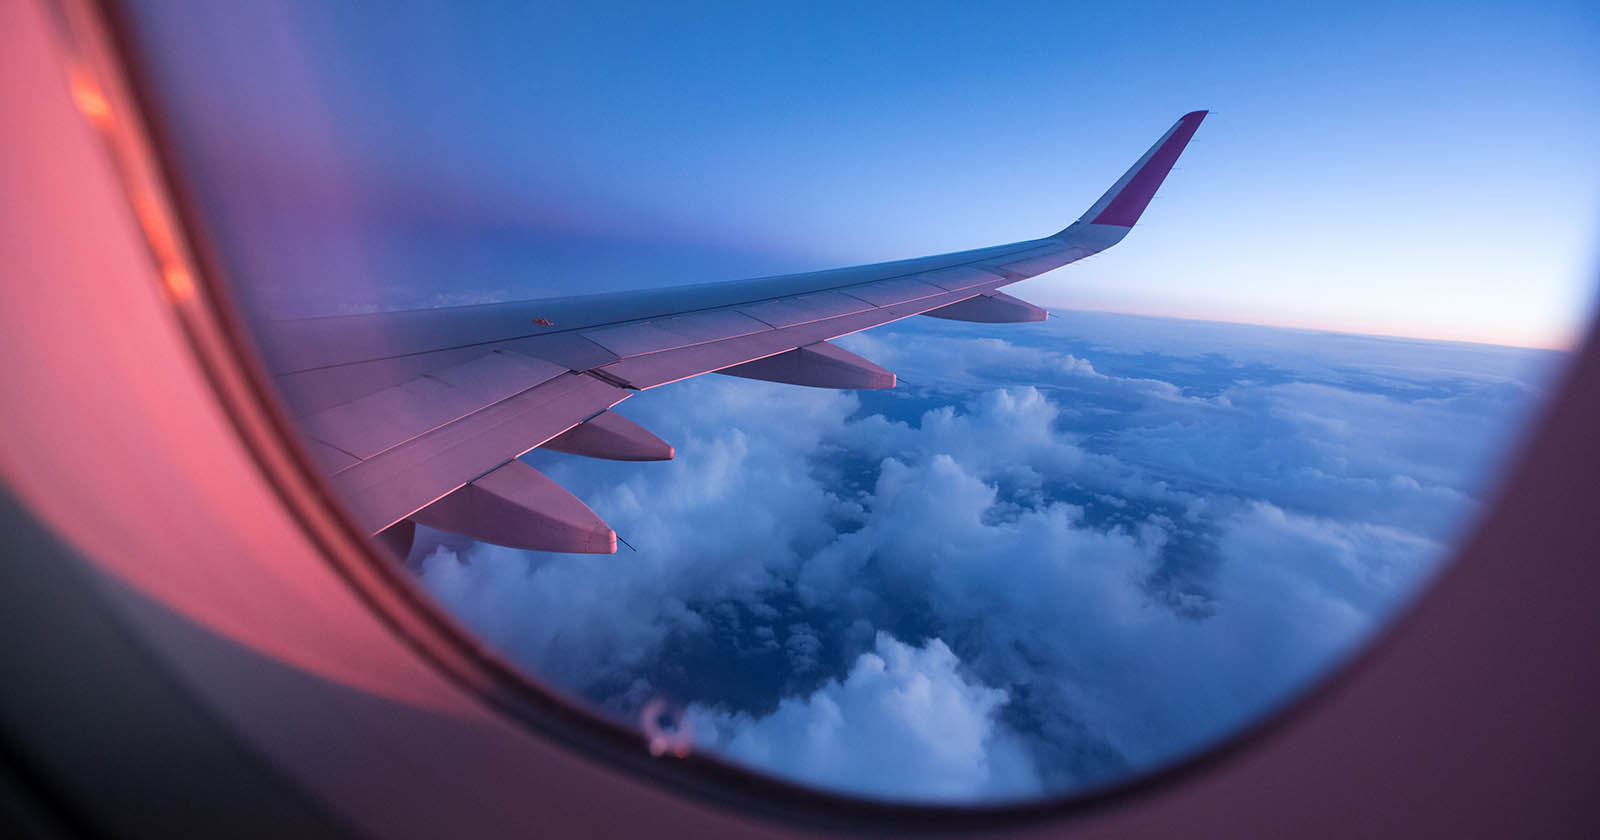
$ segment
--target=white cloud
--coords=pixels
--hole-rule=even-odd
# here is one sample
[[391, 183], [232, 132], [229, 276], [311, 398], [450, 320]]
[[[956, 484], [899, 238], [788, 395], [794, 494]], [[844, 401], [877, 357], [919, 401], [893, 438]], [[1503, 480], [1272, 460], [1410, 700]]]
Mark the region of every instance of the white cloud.
[[[1344, 525], [1290, 515], [1260, 503], [1226, 523], [1215, 613], [1202, 621], [1183, 617], [1151, 598], [1143, 583], [1156, 564], [1168, 532], [1155, 522], [1131, 531], [1092, 529], [1075, 506], [1053, 503], [999, 523], [985, 517], [995, 504], [994, 490], [941, 454], [915, 466], [885, 461], [863, 529], [843, 536], [807, 561], [798, 575], [799, 592], [808, 602], [861, 612], [886, 624], [899, 612], [932, 616], [939, 635], [967, 658], [975, 673], [992, 686], [1028, 689], [1040, 702], [1045, 726], [1072, 728], [1137, 763], [1171, 760], [1279, 701], [1361, 637], [1380, 601], [1410, 584], [1435, 545], [1395, 529]], [[1104, 768], [1091, 768], [1076, 782], [1089, 782]]]
[[876, 458], [922, 459], [935, 454], [958, 455], [961, 463], [985, 476], [1021, 469], [1066, 473], [1079, 467], [1087, 455], [1055, 427], [1059, 409], [1038, 390], [1029, 386], [984, 391], [971, 398], [963, 408], [948, 404], [924, 412], [916, 426], [872, 414], [835, 431], [831, 438], [852, 450]]
[[462, 554], [443, 546], [423, 561], [422, 577], [434, 594], [498, 647], [551, 682], [579, 691], [642, 663], [675, 630], [693, 630], [701, 619], [688, 605], [733, 599], [758, 603], [761, 594], [779, 585], [799, 559], [833, 539], [836, 525], [858, 513], [805, 472], [804, 458], [818, 447], [820, 432], [840, 425], [855, 406], [850, 395], [720, 378], [694, 380], [674, 390], [646, 394], [630, 415], [673, 440], [683, 454], [675, 461], [657, 464], [611, 463], [547, 454], [537, 464], [587, 503], [640, 551], [623, 548], [614, 556], [540, 554], [476, 544]]
[[996, 719], [1007, 693], [962, 677], [956, 655], [938, 639], [915, 648], [879, 632], [874, 651], [861, 654], [843, 680], [832, 680], [806, 697], [784, 699], [773, 713], [758, 717], [701, 706], [691, 707], [686, 717], [699, 743], [755, 766], [819, 786], [885, 798], [949, 801], [1022, 796], [1037, 791], [1038, 784], [1024, 750]]
[[[635, 397], [622, 410], [679, 446], [679, 460], [666, 464], [613, 464], [545, 454], [534, 461], [588, 502], [641, 551], [604, 557], [529, 554], [482, 546], [436, 549], [423, 563], [424, 582], [490, 640], [545, 679], [628, 709], [652, 694], [646, 675], [656, 666], [718, 668], [717, 680], [770, 680], [733, 662], [666, 663], [671, 639], [738, 632], [737, 650], [770, 654], [786, 676], [757, 690], [777, 705], [734, 708], [718, 696], [690, 697], [712, 743], [748, 761], [813, 782], [882, 794], [965, 798], [1093, 783], [1195, 750], [1288, 698], [1349, 651], [1413, 590], [1472, 501], [1492, 449], [1535, 392], [1495, 367], [1474, 379], [1471, 354], [1427, 347], [1410, 367], [1403, 347], [1357, 343], [1363, 370], [1291, 335], [1256, 337], [1234, 356], [1207, 356], [1194, 336], [1166, 355], [1122, 324], [1075, 342], [1056, 323], [1037, 346], [916, 326], [850, 338], [852, 349], [906, 371], [911, 387], [861, 396], [709, 376]], [[931, 741], [928, 719], [951, 728]], [[877, 632], [927, 642], [911, 648]], [[1211, 324], [1202, 338], [1229, 333]]]

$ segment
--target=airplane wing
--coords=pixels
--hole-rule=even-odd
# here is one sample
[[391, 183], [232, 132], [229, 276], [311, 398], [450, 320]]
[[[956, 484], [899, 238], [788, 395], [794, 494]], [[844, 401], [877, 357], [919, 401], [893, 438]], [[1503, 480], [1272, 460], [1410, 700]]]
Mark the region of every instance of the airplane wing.
[[615, 460], [671, 459], [673, 447], [610, 409], [635, 392], [709, 372], [818, 387], [887, 388], [895, 384], [894, 375], [828, 340], [914, 315], [990, 323], [1044, 320], [1046, 311], [998, 291], [1001, 287], [1090, 256], [1119, 242], [1132, 227], [1208, 112], [1185, 114], [1076, 222], [1048, 237], [967, 251], [818, 272], [632, 292], [275, 322], [263, 331], [268, 365], [321, 466], [362, 528], [408, 541], [415, 521], [503, 545], [551, 551], [614, 553], [616, 536], [586, 505], [517, 457], [538, 447]]

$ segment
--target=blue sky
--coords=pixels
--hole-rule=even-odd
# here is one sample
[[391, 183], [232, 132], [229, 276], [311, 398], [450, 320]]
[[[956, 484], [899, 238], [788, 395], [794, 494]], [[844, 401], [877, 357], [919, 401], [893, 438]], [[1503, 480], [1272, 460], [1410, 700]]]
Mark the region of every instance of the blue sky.
[[[1253, 4], [572, 4], [298, 4], [268, 8], [163, 6], [152, 19], [167, 45], [176, 34], [192, 42], [161, 54], [215, 166], [239, 181], [218, 205], [247, 201], [283, 216], [273, 233], [298, 225], [359, 230], [367, 253], [358, 257], [332, 241], [311, 256], [286, 254], [257, 286], [290, 285], [266, 304], [292, 310], [415, 305], [423, 288], [452, 300], [532, 296], [738, 277], [910, 256], [1041, 235], [1075, 217], [1181, 112], [1215, 110], [1133, 238], [1097, 260], [1024, 285], [1021, 291], [1048, 305], [1539, 345], [1566, 344], [1585, 321], [1593, 296], [1600, 200], [1600, 49], [1600, 13], [1590, 3], [1345, 5]], [[284, 278], [318, 276], [314, 294]]]

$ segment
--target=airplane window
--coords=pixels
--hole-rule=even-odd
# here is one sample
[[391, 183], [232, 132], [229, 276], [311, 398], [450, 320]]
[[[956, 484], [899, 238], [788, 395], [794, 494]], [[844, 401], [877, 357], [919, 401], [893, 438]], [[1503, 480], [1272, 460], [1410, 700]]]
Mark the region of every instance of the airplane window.
[[1439, 16], [1424, 7], [1312, 11], [1271, 5], [1137, 11], [1032, 5], [927, 10], [672, 4], [333, 4], [296, 2], [132, 5], [124, 10], [137, 64], [169, 154], [307, 449], [351, 513], [445, 610], [539, 683], [637, 731], [658, 762], [701, 754], [832, 793], [916, 803], [1010, 803], [1100, 790], [1192, 757], [1266, 719], [1335, 671], [1403, 609], [1465, 533], [1591, 306], [1600, 88], [1591, 11], [1573, 3]]

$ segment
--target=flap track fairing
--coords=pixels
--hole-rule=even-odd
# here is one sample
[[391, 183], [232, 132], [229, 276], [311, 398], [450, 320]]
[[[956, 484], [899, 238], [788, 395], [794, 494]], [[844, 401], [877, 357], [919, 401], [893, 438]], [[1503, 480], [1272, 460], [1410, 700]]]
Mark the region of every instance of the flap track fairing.
[[951, 320], [985, 323], [1018, 323], [1044, 321], [1048, 316], [1047, 310], [1001, 292], [982, 294], [924, 313], [928, 316]]
[[507, 547], [556, 552], [609, 554], [616, 552], [616, 534], [579, 499], [548, 477], [523, 462], [514, 460], [416, 512], [411, 518], [424, 525]]
[[886, 389], [895, 387], [896, 375], [855, 354], [827, 342], [818, 342], [764, 358], [723, 369], [717, 372], [733, 376], [814, 387], [840, 389]]
[[654, 461], [671, 460], [676, 453], [673, 447], [640, 425], [619, 414], [608, 410], [543, 444], [542, 448], [596, 458], [625, 461]]

